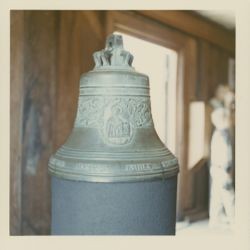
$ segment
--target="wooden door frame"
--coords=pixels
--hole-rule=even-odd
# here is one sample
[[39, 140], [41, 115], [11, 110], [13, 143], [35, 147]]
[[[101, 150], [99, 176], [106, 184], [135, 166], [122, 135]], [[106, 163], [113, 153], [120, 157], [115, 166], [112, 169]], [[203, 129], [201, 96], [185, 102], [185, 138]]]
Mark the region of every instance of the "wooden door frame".
[[177, 155], [180, 166], [179, 180], [178, 184], [177, 213], [177, 219], [180, 220], [184, 219], [185, 214], [185, 210], [192, 206], [191, 191], [193, 189], [189, 188], [190, 182], [188, 182], [189, 174], [187, 167], [188, 157], [188, 128], [189, 124], [188, 120], [189, 116], [189, 101], [194, 98], [195, 87], [197, 74], [196, 75], [197, 53], [197, 43], [195, 39], [186, 35], [163, 24], [157, 22], [132, 11], [106, 11], [106, 35], [110, 34], [115, 31], [119, 31], [154, 43], [175, 50], [178, 55], [177, 78], [177, 111], [176, 122], [177, 126], [176, 133], [176, 145], [180, 145], [177, 149]]

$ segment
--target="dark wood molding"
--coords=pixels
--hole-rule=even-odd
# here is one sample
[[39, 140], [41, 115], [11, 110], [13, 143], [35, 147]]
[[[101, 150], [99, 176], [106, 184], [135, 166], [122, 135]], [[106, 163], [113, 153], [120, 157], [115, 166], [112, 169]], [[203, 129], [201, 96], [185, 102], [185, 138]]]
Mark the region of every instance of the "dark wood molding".
[[148, 41], [170, 48], [177, 51], [182, 49], [185, 45], [185, 39], [188, 37], [176, 30], [170, 28], [163, 25], [159, 25], [148, 18], [142, 16], [135, 12], [129, 11], [107, 11], [106, 16], [106, 35], [110, 34], [115, 30], [129, 34]]
[[168, 10], [162, 11], [163, 10], [157, 11], [141, 10], [136, 12], [142, 15], [150, 18], [154, 20], [177, 29], [188, 34], [207, 41], [220, 47], [228, 51], [229, 52], [234, 54], [235, 48], [235, 32], [227, 30], [227, 29], [220, 26], [212, 22], [207, 20], [199, 15], [194, 14], [192, 11], [166, 11]]

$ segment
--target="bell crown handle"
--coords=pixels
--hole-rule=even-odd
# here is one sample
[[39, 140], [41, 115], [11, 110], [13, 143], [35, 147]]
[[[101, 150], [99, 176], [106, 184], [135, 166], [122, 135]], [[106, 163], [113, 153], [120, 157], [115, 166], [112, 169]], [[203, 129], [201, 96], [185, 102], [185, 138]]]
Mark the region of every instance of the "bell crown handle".
[[98, 51], [93, 54], [93, 56], [95, 63], [95, 68], [102, 68], [109, 67], [107, 68], [114, 67], [120, 67], [133, 69], [132, 66], [133, 59], [133, 55], [129, 52], [123, 49], [123, 40], [121, 35], [113, 34], [112, 34], [107, 37], [105, 49]]

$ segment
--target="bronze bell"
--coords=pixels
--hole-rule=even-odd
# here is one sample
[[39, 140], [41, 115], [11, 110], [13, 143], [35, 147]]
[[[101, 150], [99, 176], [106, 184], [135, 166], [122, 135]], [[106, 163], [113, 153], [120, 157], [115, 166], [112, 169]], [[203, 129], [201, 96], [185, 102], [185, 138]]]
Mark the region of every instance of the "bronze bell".
[[92, 182], [121, 182], [142, 181], [168, 178], [177, 175], [178, 171], [178, 163], [176, 158], [165, 146], [160, 140], [155, 130], [151, 114], [149, 90], [149, 79], [147, 75], [136, 72], [132, 65], [133, 57], [128, 51], [124, 50], [122, 36], [112, 34], [107, 39], [105, 49], [94, 53], [95, 69], [82, 75], [80, 81], [80, 90], [78, 104], [78, 108], [73, 130], [67, 140], [49, 160], [49, 172], [54, 176], [65, 179]]

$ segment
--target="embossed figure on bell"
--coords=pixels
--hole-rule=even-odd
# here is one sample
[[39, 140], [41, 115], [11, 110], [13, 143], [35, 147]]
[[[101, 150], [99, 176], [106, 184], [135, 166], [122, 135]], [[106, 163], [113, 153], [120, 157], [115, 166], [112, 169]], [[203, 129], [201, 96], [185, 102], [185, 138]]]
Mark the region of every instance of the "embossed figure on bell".
[[175, 234], [176, 187], [178, 168], [178, 163], [176, 158], [165, 146], [160, 140], [155, 130], [151, 113], [148, 76], [137, 72], [132, 66], [133, 56], [123, 48], [122, 36], [112, 34], [107, 39], [105, 49], [94, 53], [95, 66], [93, 70], [82, 75], [80, 81], [80, 87], [77, 113], [73, 129], [67, 140], [49, 160], [49, 172], [52, 176], [52, 234], [81, 235], [87, 234], [100, 235], [115, 234], [119, 235], [168, 234]]

